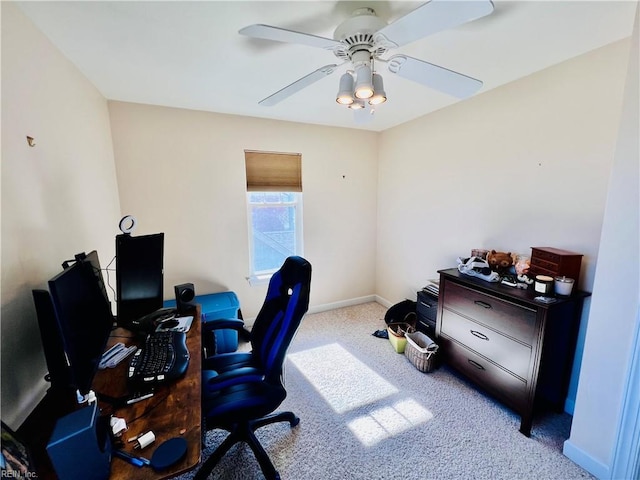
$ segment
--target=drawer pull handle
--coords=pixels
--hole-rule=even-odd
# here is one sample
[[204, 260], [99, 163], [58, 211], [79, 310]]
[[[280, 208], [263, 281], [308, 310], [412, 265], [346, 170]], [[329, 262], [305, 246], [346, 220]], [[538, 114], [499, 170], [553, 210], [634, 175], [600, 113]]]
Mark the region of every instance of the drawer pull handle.
[[484, 308], [488, 309], [492, 308], [491, 305], [485, 302], [479, 300], [475, 300], [477, 301], [474, 301], [475, 304]]
[[476, 337], [480, 339], [488, 341], [489, 339], [489, 337], [488, 337], [482, 333], [474, 330], [470, 330], [470, 333]]
[[421, 301], [422, 302], [420, 302], [422, 306], [429, 308], [433, 308], [434, 306]]
[[476, 362], [470, 359], [468, 359], [468, 361], [471, 365], [480, 370], [485, 370], [485, 368], [483, 366]]

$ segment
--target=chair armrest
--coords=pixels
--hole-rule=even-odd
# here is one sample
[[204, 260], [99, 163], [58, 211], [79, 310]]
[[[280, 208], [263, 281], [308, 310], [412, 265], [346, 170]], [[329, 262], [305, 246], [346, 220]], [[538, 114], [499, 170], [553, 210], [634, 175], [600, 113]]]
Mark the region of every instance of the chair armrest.
[[221, 329], [231, 329], [239, 331], [243, 330], [244, 326], [244, 323], [242, 319], [224, 319], [213, 319], [202, 322], [202, 328], [207, 331]]
[[210, 333], [222, 329], [231, 329], [237, 331], [240, 339], [248, 343], [251, 339], [251, 332], [245, 328], [243, 319], [232, 318], [228, 319], [222, 318], [224, 319], [213, 319], [202, 322], [202, 333]]

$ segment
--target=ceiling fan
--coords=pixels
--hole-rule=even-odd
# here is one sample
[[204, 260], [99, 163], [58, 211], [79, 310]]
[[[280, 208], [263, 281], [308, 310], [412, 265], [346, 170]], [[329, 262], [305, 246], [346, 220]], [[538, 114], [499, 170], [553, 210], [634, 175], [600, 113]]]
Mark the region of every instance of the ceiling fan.
[[310, 46], [332, 51], [342, 63], [323, 66], [260, 101], [260, 105], [273, 106], [332, 73], [345, 64], [350, 64], [350, 68], [341, 77], [336, 101], [353, 109], [369, 110], [372, 114], [375, 106], [386, 101], [382, 77], [377, 69], [379, 65], [386, 64], [388, 71], [399, 76], [459, 98], [466, 98], [476, 92], [482, 85], [482, 81], [403, 54], [396, 54], [384, 59], [387, 52], [427, 36], [471, 21], [492, 13], [494, 7], [491, 0], [431, 0], [393, 22], [388, 24], [377, 16], [372, 8], [359, 8], [336, 28], [332, 39], [262, 24], [255, 24], [242, 28], [239, 33], [250, 37]]

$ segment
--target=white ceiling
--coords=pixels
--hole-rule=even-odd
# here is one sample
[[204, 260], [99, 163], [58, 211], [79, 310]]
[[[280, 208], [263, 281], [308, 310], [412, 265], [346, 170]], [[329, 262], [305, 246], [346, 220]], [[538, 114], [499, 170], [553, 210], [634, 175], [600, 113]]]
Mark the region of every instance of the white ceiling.
[[[108, 99], [309, 123], [382, 131], [460, 101], [382, 70], [388, 101], [379, 107], [370, 124], [357, 125], [350, 110], [335, 103], [340, 72], [334, 73], [275, 106], [258, 106], [258, 101], [324, 65], [339, 62], [331, 52], [307, 46], [252, 39], [237, 33], [244, 26], [261, 23], [331, 38], [335, 27], [359, 7], [371, 6], [384, 21], [391, 22], [425, 2], [383, 1], [298, 1], [294, 2], [248, 1], [212, 1], [66, 2], [18, 2], [21, 9]], [[631, 35], [636, 1], [541, 1], [533, 2], [494, 0], [495, 10], [491, 15], [452, 29], [432, 35], [393, 51], [413, 56], [481, 80], [485, 83], [477, 95], [563, 61]]]

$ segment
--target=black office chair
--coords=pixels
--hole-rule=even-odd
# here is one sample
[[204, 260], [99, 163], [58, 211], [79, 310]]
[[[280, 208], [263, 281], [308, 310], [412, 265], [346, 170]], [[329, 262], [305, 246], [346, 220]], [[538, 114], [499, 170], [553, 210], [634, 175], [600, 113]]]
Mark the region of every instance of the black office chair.
[[292, 428], [299, 423], [299, 419], [292, 411], [273, 413], [285, 399], [286, 393], [283, 383], [283, 366], [287, 350], [308, 307], [311, 276], [311, 264], [297, 255], [286, 259], [281, 268], [271, 277], [265, 301], [251, 330], [251, 351], [228, 353], [214, 356], [203, 360], [203, 413], [206, 430], [218, 428], [231, 432], [203, 464], [195, 476], [195, 480], [204, 480], [230, 448], [236, 443], [242, 441], [248, 444], [254, 453], [264, 474], [267, 479], [280, 479], [279, 475], [264, 449], [255, 436], [255, 430], [265, 425], [287, 420]]

